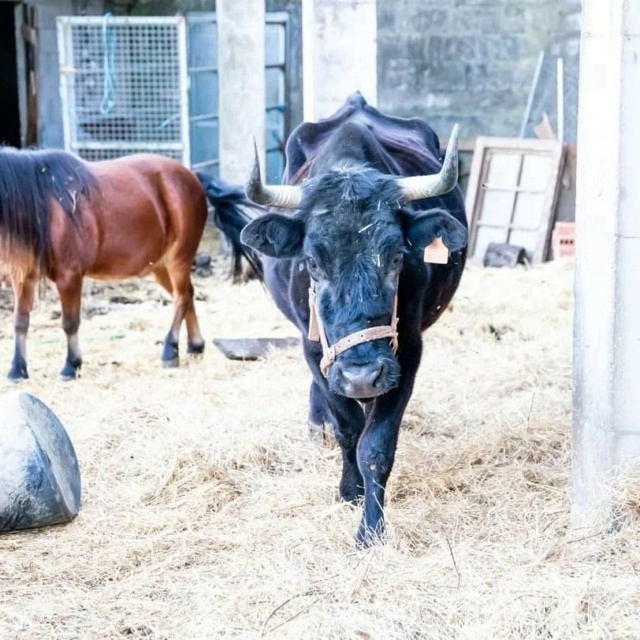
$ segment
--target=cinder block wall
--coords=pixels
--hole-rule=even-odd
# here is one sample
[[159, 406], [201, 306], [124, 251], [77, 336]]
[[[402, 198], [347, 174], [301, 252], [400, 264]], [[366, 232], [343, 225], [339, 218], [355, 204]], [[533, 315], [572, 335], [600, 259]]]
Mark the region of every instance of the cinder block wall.
[[[565, 92], [566, 108], [570, 121], [577, 106], [577, 79], [579, 48], [581, 1], [575, 0], [378, 0], [378, 98], [380, 107], [397, 115], [420, 115], [427, 118], [441, 136], [447, 136], [454, 122], [460, 122], [461, 138], [473, 138], [479, 135], [518, 135], [540, 50], [545, 47], [549, 55], [541, 77], [540, 96], [546, 94], [546, 104], [555, 105], [555, 66], [551, 56], [562, 55], [565, 60], [567, 80]], [[571, 121], [568, 126], [569, 140], [574, 127]]]

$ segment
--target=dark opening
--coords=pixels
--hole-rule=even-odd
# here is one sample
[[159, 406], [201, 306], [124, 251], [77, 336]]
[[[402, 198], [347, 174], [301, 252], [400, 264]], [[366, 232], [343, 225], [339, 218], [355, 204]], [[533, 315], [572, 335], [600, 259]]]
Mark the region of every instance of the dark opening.
[[0, 144], [5, 144], [17, 147], [21, 147], [19, 96], [15, 15], [15, 3], [0, 1]]

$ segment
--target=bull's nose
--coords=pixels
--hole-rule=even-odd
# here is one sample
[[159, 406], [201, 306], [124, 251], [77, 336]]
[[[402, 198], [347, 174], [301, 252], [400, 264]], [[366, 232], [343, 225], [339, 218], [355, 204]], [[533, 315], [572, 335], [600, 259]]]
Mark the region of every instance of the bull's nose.
[[353, 398], [368, 398], [381, 394], [385, 389], [378, 384], [383, 380], [385, 367], [382, 363], [375, 362], [362, 365], [350, 365], [341, 368], [340, 374], [342, 391], [345, 396]]

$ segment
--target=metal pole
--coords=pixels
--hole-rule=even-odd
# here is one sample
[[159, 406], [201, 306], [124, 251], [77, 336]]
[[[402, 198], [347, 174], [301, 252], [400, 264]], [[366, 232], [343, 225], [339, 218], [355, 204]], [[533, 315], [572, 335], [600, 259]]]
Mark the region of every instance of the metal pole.
[[564, 141], [564, 75], [563, 60], [560, 56], [557, 60], [557, 117], [558, 139], [562, 144]]
[[541, 50], [539, 54], [537, 63], [525, 110], [519, 136], [520, 138], [524, 138], [526, 129], [531, 113], [533, 102], [539, 79], [545, 55], [544, 50]]

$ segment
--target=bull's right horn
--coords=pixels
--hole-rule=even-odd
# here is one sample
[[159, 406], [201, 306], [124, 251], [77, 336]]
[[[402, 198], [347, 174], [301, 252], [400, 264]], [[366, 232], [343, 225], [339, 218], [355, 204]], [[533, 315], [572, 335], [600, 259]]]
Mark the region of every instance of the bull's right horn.
[[295, 209], [299, 207], [302, 196], [302, 190], [299, 186], [283, 185], [265, 185], [262, 181], [260, 167], [259, 157], [255, 138], [253, 138], [255, 157], [254, 162], [249, 179], [246, 185], [246, 195], [254, 202], [261, 205], [269, 205], [278, 207]]

